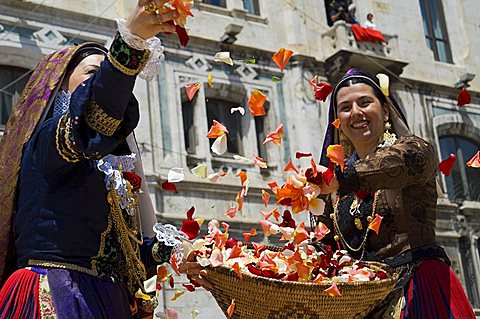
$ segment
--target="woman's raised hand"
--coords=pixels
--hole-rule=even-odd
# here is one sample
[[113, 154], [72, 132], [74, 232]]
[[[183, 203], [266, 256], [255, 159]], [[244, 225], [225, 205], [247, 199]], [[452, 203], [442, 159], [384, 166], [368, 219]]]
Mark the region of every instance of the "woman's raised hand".
[[207, 275], [207, 271], [199, 263], [195, 261], [196, 259], [193, 250], [188, 256], [178, 267], [179, 272], [187, 275], [190, 280], [194, 280], [203, 287], [207, 290], [211, 290], [213, 287], [211, 283], [205, 278]]
[[175, 25], [169, 21], [171, 21], [179, 16], [178, 12], [174, 10], [164, 10], [163, 6], [168, 0], [139, 0], [127, 20], [126, 26], [130, 31], [132, 33], [144, 39], [150, 38], [161, 32], [166, 32], [171, 33], [175, 32]]

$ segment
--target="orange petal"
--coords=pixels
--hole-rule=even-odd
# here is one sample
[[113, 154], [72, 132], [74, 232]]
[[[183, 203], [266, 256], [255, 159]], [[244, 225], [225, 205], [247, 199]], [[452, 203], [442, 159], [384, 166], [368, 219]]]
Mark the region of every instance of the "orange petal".
[[474, 168], [480, 168], [480, 151], [479, 151], [465, 164], [468, 166]]
[[242, 277], [242, 274], [240, 270], [240, 267], [238, 262], [236, 262], [232, 267], [232, 268], [240, 279], [242, 279], [243, 275]]
[[280, 69], [282, 71], [283, 71], [286, 65], [293, 54], [294, 52], [290, 50], [284, 48], [280, 48], [273, 56], [272, 59], [277, 65]]
[[264, 104], [267, 98], [268, 97], [258, 90], [254, 90], [251, 94], [251, 95], [248, 101], [250, 111], [251, 115], [256, 116], [261, 116], [266, 115], [266, 113], [264, 109]]
[[219, 122], [215, 120], [213, 120], [213, 124], [210, 129], [206, 136], [209, 138], [217, 138], [226, 133], [229, 133], [226, 127]]
[[195, 84], [190, 84], [185, 86], [187, 96], [190, 102], [192, 100], [196, 93], [199, 89], [201, 85], [201, 83], [193, 83]]
[[237, 210], [240, 211], [242, 210], [243, 204], [245, 193], [245, 187], [241, 187], [243, 188], [238, 192], [236, 197], [236, 201], [238, 205]]
[[166, 278], [168, 274], [168, 271], [166, 266], [160, 266], [157, 271], [157, 281], [164, 281]]
[[234, 218], [236, 214], [236, 208], [234, 207], [230, 208], [229, 208], [225, 214], [227, 216], [231, 218]]
[[283, 128], [283, 124], [280, 124], [275, 131], [268, 134], [263, 144], [265, 144], [269, 142], [272, 142], [277, 145], [281, 145], [282, 140], [284, 135]]
[[246, 172], [244, 171], [242, 171], [234, 176], [239, 177], [240, 177], [241, 183], [242, 187], [243, 186], [248, 177]]
[[235, 307], [235, 299], [232, 299], [231, 303], [227, 310], [228, 317], [230, 318], [233, 314]]
[[272, 225], [272, 223], [270, 221], [266, 220], [260, 220], [259, 223], [264, 233], [264, 236], [269, 237], [271, 234], [270, 229]]
[[330, 230], [326, 225], [321, 222], [319, 222], [319, 224], [315, 227], [315, 231], [314, 233], [315, 237], [319, 240], [323, 239], [330, 231]]
[[344, 165], [344, 156], [343, 149], [341, 145], [329, 145], [327, 149], [327, 153], [326, 155], [332, 162], [337, 164], [340, 165], [341, 170], [343, 173]]
[[271, 182], [267, 183], [267, 184], [270, 188], [274, 194], [277, 194], [278, 190], [278, 186], [276, 182]]
[[296, 265], [298, 276], [299, 274], [299, 278], [306, 280], [308, 280], [310, 277], [310, 272], [311, 268], [302, 264], [298, 264]]
[[283, 170], [284, 172], [293, 171], [297, 173], [298, 175], [299, 171], [295, 166], [293, 163], [291, 157], [289, 161], [287, 164], [284, 168]]
[[332, 285], [328, 288], [323, 291], [327, 293], [327, 294], [333, 297], [340, 296], [341, 296], [341, 294], [335, 282], [332, 282]]
[[330, 123], [338, 129], [340, 126], [340, 120], [337, 118], [334, 122]]
[[172, 254], [171, 258], [170, 259], [170, 264], [171, 268], [175, 271], [176, 274], [180, 276], [180, 273], [178, 269], [177, 261], [174, 255]]
[[264, 203], [265, 207], [269, 206], [268, 205], [269, 200], [271, 196], [268, 192], [262, 189], [262, 200]]
[[371, 221], [368, 227], [368, 228], [372, 230], [378, 235], [378, 234], [383, 217], [378, 214], [376, 214], [375, 218]]

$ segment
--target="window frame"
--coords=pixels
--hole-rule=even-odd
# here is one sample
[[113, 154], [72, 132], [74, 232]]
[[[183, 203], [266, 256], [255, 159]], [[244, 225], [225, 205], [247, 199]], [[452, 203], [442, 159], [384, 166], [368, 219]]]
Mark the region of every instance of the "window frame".
[[[5, 69], [10, 71], [13, 75], [8, 81], [6, 85], [0, 85], [0, 89], [5, 89], [2, 91], [0, 91], [0, 101], [3, 100], [4, 95], [8, 95], [11, 96], [12, 102], [10, 113], [3, 120], [3, 102], [0, 106], [0, 130], [3, 131], [4, 130], [13, 109], [20, 98], [22, 93], [25, 88], [29, 78], [28, 74], [30, 73], [30, 70], [26, 68], [13, 65], [5, 64], [0, 64], [0, 74], [2, 74]], [[16, 89], [19, 85], [22, 86], [21, 91]], [[8, 92], [13, 90], [10, 88], [13, 88], [14, 93]], [[1, 122], [5, 119], [5, 123]], [[21, 84], [24, 83], [23, 87]]]
[[[243, 8], [250, 14], [257, 16], [259, 16], [261, 15], [260, 6], [259, 0], [242, 0], [243, 4]], [[251, 10], [248, 9], [251, 8]]]
[[[451, 49], [444, 13], [442, 1], [441, 0], [419, 0], [420, 2], [420, 6], [424, 27], [429, 31], [425, 35], [426, 41], [430, 43], [429, 47], [432, 51], [434, 55], [434, 59], [439, 62], [454, 64]], [[436, 12], [439, 22], [443, 38], [438, 38], [435, 36], [433, 20], [432, 19], [432, 5], [433, 1], [435, 1], [437, 8]], [[439, 51], [437, 43], [442, 42], [445, 46], [445, 50], [446, 62], [440, 58]], [[423, 12], [422, 7], [422, 3], [425, 10], [427, 12]]]

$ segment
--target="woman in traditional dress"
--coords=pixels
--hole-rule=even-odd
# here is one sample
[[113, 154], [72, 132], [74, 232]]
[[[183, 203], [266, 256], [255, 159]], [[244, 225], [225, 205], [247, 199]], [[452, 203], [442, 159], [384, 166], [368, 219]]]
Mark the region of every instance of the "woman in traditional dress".
[[[323, 241], [331, 245], [333, 249], [347, 250], [352, 256], [358, 259], [383, 262], [391, 266], [401, 275], [393, 292], [366, 317], [371, 318], [474, 318], [472, 308], [458, 279], [450, 268], [450, 262], [442, 247], [437, 244], [435, 233], [437, 197], [437, 159], [434, 149], [430, 143], [410, 133], [404, 114], [386, 87], [380, 87], [379, 80], [357, 69], [351, 69], [345, 74], [334, 88], [331, 99], [329, 123], [339, 119], [339, 129], [329, 124], [324, 143], [321, 164], [327, 167], [330, 163], [326, 155], [328, 146], [336, 144], [342, 144], [346, 161], [343, 172], [340, 167], [335, 167], [335, 176], [328, 186], [323, 184], [322, 191], [327, 194], [325, 214], [319, 219], [333, 230]], [[374, 230], [381, 221], [377, 234]]]
[[46, 57], [38, 64], [10, 118], [0, 145], [0, 215], [2, 224], [0, 234], [0, 280], [3, 285], [0, 295], [0, 318], [115, 318], [132, 318], [136, 304], [134, 295], [143, 285], [148, 269], [173, 258], [180, 264], [183, 259], [183, 235], [172, 226], [156, 224], [140, 161], [136, 158], [138, 150], [132, 134], [139, 121], [138, 102], [132, 93], [137, 75], [149, 78], [154, 76], [163, 57], [163, 48], [155, 35], [161, 32], [175, 32], [175, 26], [170, 21], [179, 15], [176, 11], [161, 13], [155, 8], [161, 8], [166, 1], [139, 1], [127, 20], [117, 20], [119, 29], [109, 50], [97, 44], [88, 43], [60, 50]]

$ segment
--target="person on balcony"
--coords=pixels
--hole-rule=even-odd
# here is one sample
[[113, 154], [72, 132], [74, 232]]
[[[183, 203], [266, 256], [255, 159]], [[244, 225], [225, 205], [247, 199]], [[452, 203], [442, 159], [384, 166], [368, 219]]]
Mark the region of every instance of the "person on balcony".
[[364, 25], [364, 28], [372, 29], [376, 29], [376, 25], [373, 21], [373, 15], [372, 13], [368, 13], [366, 17], [367, 20]]
[[338, 1], [335, 0], [331, 1], [329, 6], [330, 10], [330, 18], [333, 24], [337, 21], [347, 21], [348, 17], [348, 14], [345, 9], [347, 6], [345, 1], [340, 0]]
[[354, 4], [350, 4], [348, 7], [347, 19], [346, 21], [351, 24], [360, 24], [356, 16], [356, 7]]
[[321, 187], [326, 203], [324, 214], [318, 217], [317, 222], [321, 221], [333, 230], [321, 241], [333, 249], [347, 250], [356, 259], [386, 263], [399, 274], [399, 279], [393, 291], [367, 318], [442, 318], [471, 319], [475, 318], [472, 308], [458, 279], [450, 267], [450, 261], [442, 247], [438, 245], [435, 232], [437, 200], [437, 187], [436, 180], [438, 163], [433, 145], [410, 132], [403, 111], [385, 85], [381, 86], [379, 80], [358, 69], [350, 69], [335, 86], [331, 96], [329, 115], [329, 123], [339, 120], [339, 129], [330, 124], [327, 129], [322, 150], [321, 165], [328, 167], [330, 162], [326, 155], [329, 145], [342, 144], [345, 161], [345, 168], [336, 167], [335, 175], [328, 185], [324, 182]]
[[[150, 78], [155, 75], [163, 58], [163, 48], [155, 35], [161, 32], [176, 32], [172, 20], [179, 16], [174, 10], [161, 13], [155, 9], [164, 6], [165, 0], [139, 0], [127, 20], [117, 20], [119, 29], [109, 49], [94, 43], [86, 43], [60, 50], [46, 57], [37, 65], [8, 122], [0, 146], [0, 221], [0, 281], [3, 285], [0, 292], [0, 318], [29, 319], [52, 318], [132, 318], [137, 304], [134, 296], [144, 285], [148, 269], [173, 258], [180, 264], [183, 260], [184, 235], [170, 225], [155, 224], [154, 209], [146, 207], [144, 201], [148, 197], [140, 161], [135, 157], [138, 150], [132, 134], [139, 121], [139, 105], [132, 91], [138, 75]], [[155, 308], [155, 301], [148, 306]]]

